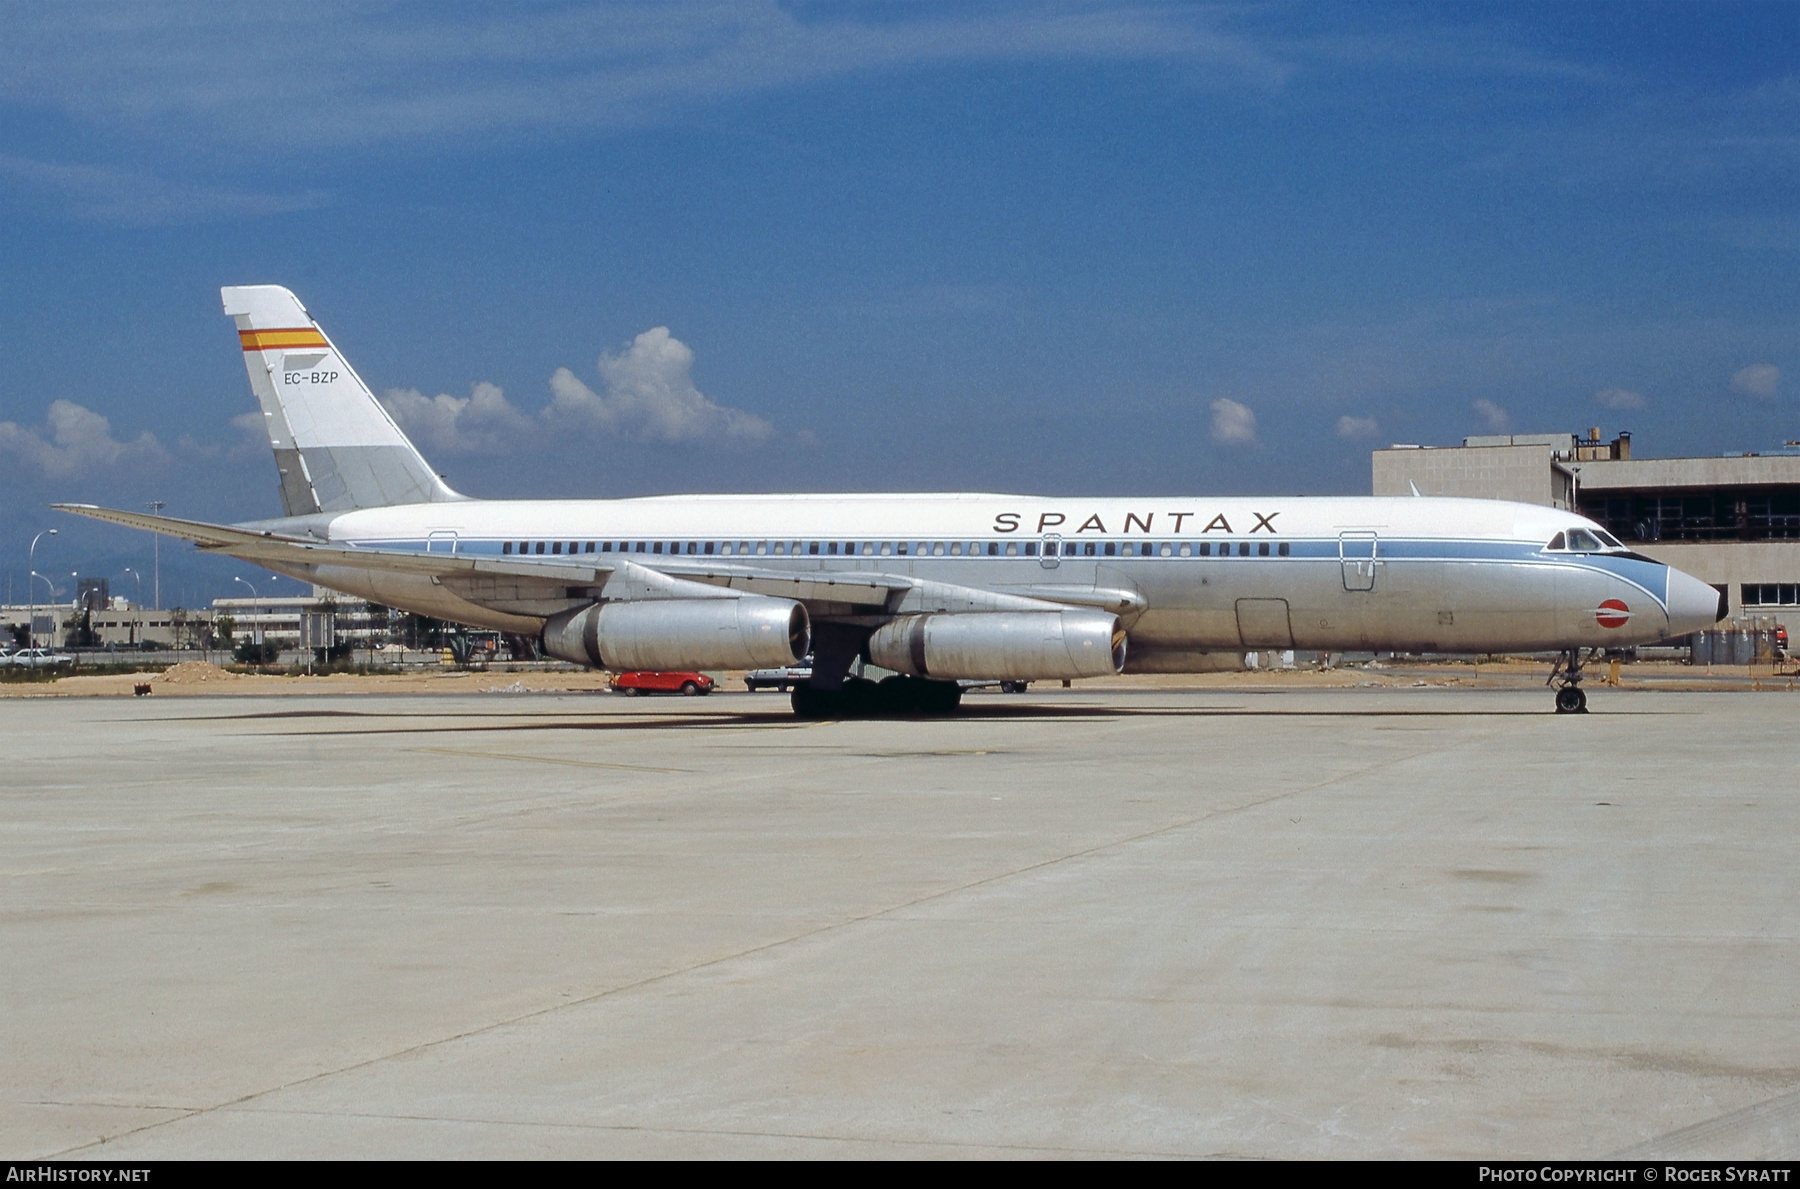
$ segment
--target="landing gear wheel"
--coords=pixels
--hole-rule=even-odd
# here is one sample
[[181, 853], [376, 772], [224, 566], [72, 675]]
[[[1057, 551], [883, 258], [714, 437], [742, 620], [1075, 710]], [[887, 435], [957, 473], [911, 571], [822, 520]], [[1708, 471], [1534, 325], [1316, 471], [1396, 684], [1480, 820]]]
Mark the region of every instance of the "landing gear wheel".
[[1560, 714], [1573, 714], [1586, 713], [1586, 696], [1580, 685], [1582, 674], [1582, 649], [1569, 649], [1564, 656], [1558, 659], [1547, 683], [1556, 686], [1555, 701], [1556, 712]]
[[848, 678], [839, 691], [819, 690], [805, 684], [794, 686], [790, 703], [796, 716], [807, 719], [854, 718], [912, 715], [946, 715], [954, 712], [961, 702], [962, 690], [956, 682], [934, 681], [905, 676], [894, 676], [877, 683], [861, 678]]

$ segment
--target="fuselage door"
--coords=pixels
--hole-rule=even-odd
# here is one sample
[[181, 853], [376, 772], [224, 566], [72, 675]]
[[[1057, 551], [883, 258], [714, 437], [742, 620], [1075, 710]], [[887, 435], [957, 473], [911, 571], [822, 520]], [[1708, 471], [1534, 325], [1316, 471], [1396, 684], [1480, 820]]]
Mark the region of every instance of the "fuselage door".
[[1339, 539], [1343, 584], [1345, 589], [1351, 591], [1370, 591], [1374, 589], [1378, 554], [1378, 540], [1375, 532], [1354, 531], [1340, 533]]
[[427, 552], [434, 553], [455, 553], [457, 549], [457, 534], [454, 530], [432, 531], [428, 536], [427, 547]]
[[1061, 537], [1057, 534], [1047, 534], [1042, 537], [1040, 561], [1043, 568], [1047, 569], [1058, 568], [1060, 564], [1061, 544]]

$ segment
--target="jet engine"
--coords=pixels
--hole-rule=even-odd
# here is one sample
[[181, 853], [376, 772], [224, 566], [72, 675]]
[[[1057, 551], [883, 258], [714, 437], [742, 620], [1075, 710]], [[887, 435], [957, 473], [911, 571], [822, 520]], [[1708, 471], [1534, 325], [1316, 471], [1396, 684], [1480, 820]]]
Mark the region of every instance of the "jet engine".
[[937, 679], [1037, 680], [1115, 675], [1123, 668], [1126, 650], [1125, 633], [1115, 615], [1097, 611], [1072, 609], [1061, 611], [1021, 612], [943, 613], [903, 616], [883, 626], [869, 639], [868, 658], [873, 664], [906, 674]]
[[810, 650], [810, 622], [804, 607], [798, 601], [750, 595], [732, 598], [674, 599], [596, 603], [548, 619], [542, 635], [545, 651], [556, 659], [611, 670], [744, 669], [792, 665]]

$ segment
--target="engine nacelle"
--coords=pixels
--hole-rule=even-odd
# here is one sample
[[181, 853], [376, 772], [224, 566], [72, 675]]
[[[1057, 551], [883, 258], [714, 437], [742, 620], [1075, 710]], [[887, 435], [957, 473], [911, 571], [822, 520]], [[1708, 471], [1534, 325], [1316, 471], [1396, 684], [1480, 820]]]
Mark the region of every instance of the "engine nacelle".
[[938, 679], [1035, 680], [1116, 675], [1124, 666], [1126, 647], [1125, 633], [1115, 615], [1099, 611], [1070, 609], [1065, 611], [946, 613], [905, 616], [884, 625], [869, 639], [868, 656], [873, 664], [907, 674]]
[[730, 598], [648, 600], [594, 604], [557, 615], [546, 622], [542, 637], [546, 653], [558, 659], [615, 671], [690, 669], [746, 669], [792, 665], [810, 650], [810, 622], [803, 605], [792, 600], [750, 595]]

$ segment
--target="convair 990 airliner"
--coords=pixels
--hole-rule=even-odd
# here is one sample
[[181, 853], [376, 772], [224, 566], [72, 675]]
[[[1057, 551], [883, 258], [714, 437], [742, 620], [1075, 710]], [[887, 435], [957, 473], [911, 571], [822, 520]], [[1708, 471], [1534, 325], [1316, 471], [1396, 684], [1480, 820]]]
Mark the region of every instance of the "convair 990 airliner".
[[[1497, 501], [1432, 498], [1049, 498], [988, 494], [699, 495], [603, 500], [480, 500], [446, 487], [293, 294], [277, 285], [222, 289], [275, 453], [284, 517], [223, 526], [74, 505], [63, 510], [182, 538], [283, 574], [419, 614], [539, 638], [549, 656], [608, 670], [785, 666], [813, 652], [812, 679], [792, 693], [795, 713], [819, 717], [874, 710], [947, 713], [958, 704], [961, 679], [1021, 681], [1203, 671], [1246, 649], [1559, 652], [1557, 710], [1582, 711], [1582, 651], [1659, 641], [1711, 626], [1725, 613], [1720, 593], [1693, 577], [1630, 551], [1593, 522], [1563, 510]], [[848, 675], [858, 656], [901, 675], [875, 689]]]

